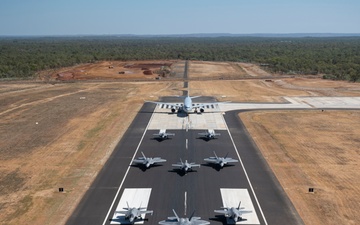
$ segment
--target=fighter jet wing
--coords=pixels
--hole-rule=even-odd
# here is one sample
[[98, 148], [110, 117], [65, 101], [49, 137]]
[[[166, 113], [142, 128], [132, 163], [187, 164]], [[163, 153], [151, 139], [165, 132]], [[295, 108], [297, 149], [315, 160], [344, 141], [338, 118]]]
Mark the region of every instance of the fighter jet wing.
[[181, 164], [172, 164], [173, 167], [183, 167], [185, 165]]
[[238, 162], [238, 160], [230, 158], [225, 158], [224, 161], [228, 163], [237, 162]]
[[229, 211], [225, 209], [221, 210], [214, 210], [215, 213], [219, 213], [224, 214], [227, 216], [229, 215]]
[[198, 164], [190, 163], [191, 167], [200, 167], [200, 164]]
[[152, 162], [155, 163], [166, 162], [166, 159], [163, 159], [159, 157], [156, 157], [152, 159]]
[[212, 163], [216, 163], [219, 161], [214, 157], [208, 157], [210, 158], [205, 158], [204, 161]]
[[136, 163], [141, 164], [145, 162], [145, 160], [143, 159], [134, 159], [133, 162]]
[[248, 210], [241, 210], [241, 212], [240, 210], [241, 214], [245, 214], [252, 213], [252, 211]]
[[153, 214], [153, 210], [147, 210], [145, 211], [140, 211], [140, 214], [151, 214], [152, 215]]
[[115, 213], [126, 214], [130, 211], [115, 211]]

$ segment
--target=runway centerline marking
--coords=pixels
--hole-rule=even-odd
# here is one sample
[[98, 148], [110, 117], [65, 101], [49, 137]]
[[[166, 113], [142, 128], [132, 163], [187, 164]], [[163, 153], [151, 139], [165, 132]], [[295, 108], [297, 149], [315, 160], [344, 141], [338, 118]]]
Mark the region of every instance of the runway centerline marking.
[[239, 159], [239, 161], [241, 165], [245, 175], [250, 187], [255, 199], [261, 214], [263, 219], [264, 219], [265, 224], [268, 225], [267, 221], [261, 207], [252, 185], [246, 170], [239, 153], [237, 148], [235, 144], [229, 129], [227, 125], [224, 117], [222, 117], [224, 121], [224, 123], [228, 132], [233, 145], [236, 151], [236, 153]]
[[188, 149], [188, 139], [186, 139], [186, 149]]
[[[128, 167], [120, 185], [109, 209], [102, 224], [103, 225], [105, 225], [112, 209], [118, 196], [124, 182], [130, 169], [130, 166], [128, 166]], [[132, 163], [134, 159], [142, 142], [150, 124], [154, 115], [154, 113], [152, 113], [152, 115], [146, 127], [139, 143], [137, 147], [131, 160]]]
[[187, 207], [187, 193], [185, 190], [184, 197], [184, 214], [186, 217]]

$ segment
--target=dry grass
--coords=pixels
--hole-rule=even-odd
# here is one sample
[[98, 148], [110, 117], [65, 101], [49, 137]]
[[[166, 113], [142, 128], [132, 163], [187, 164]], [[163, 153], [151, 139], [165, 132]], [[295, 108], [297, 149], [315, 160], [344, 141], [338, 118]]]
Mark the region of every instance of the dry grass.
[[[2, 89], [1, 101], [0, 134], [2, 138], [0, 145], [0, 202], [1, 206], [0, 217], [1, 224], [63, 224], [85, 192], [105, 162], [119, 140], [130, 124], [143, 103], [143, 99], [149, 99], [149, 95], [156, 97], [180, 93], [172, 90], [178, 88], [177, 83], [99, 83], [93, 84], [75, 83], [54, 85], [42, 84], [36, 85], [12, 84]], [[58, 187], [65, 187], [65, 193], [58, 193]]]
[[[0, 224], [64, 224], [91, 183], [126, 130], [145, 100], [155, 100], [161, 96], [182, 94], [183, 82], [152, 82], [107, 82], [39, 84], [31, 83], [0, 83], [0, 154]], [[355, 224], [360, 222], [354, 212], [359, 210], [359, 197], [357, 165], [359, 165], [358, 139], [359, 127], [357, 123], [359, 116], [358, 112], [326, 112], [321, 114], [312, 112], [293, 112], [242, 114], [250, 131], [256, 133], [256, 141], [304, 220], [309, 224], [325, 224], [320, 221], [329, 221], [329, 224]], [[214, 96], [221, 100], [227, 100], [245, 102], [281, 102], [283, 96], [360, 96], [359, 84], [328, 81], [317, 79], [282, 79], [275, 76], [271, 83], [263, 80], [211, 81], [194, 81], [190, 83], [191, 95], [205, 95]], [[227, 76], [237, 78], [243, 76], [264, 76], [264, 72], [255, 66], [229, 63], [190, 62], [189, 77], [208, 77]], [[115, 79], [119, 78], [118, 69], [131, 62], [103, 62], [90, 65], [82, 65], [51, 72], [56, 74], [62, 71], [72, 71], [79, 74], [82, 79]], [[131, 79], [144, 77], [140, 68], [132, 68], [125, 77]], [[316, 191], [314, 195], [306, 194], [308, 185], [314, 186]], [[174, 68], [183, 67], [183, 62], [173, 64]], [[58, 193], [58, 187], [65, 187], [65, 193]], [[312, 222], [306, 219], [308, 215]], [[286, 140], [295, 140], [290, 143]]]
[[[360, 172], [359, 168], [360, 156], [360, 139], [359, 135], [360, 131], [360, 111], [292, 111], [260, 112], [244, 113], [240, 115], [250, 133], [264, 156], [305, 223], [306, 224], [360, 224], [360, 219]], [[308, 187], [316, 188], [314, 194], [308, 194]]]

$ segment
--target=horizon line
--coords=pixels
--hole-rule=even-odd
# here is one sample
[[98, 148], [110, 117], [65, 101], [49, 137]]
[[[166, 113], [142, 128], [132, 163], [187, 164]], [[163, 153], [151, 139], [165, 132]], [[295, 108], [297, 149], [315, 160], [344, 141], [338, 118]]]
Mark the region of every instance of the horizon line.
[[0, 35], [0, 37], [79, 37], [84, 36], [82, 37], [95, 36], [161, 36], [165, 37], [174, 36], [188, 36], [207, 37], [214, 36], [218, 37], [227, 36], [265, 36], [263, 37], [270, 36], [268, 37], [275, 36], [285, 36], [292, 37], [290, 36], [305, 37], [312, 37], [316, 36], [327, 37], [352, 36], [360, 36], [360, 33], [351, 33], [329, 32], [323, 32], [319, 33], [309, 32], [296, 32], [292, 33], [288, 32], [286, 33], [193, 33], [171, 34], [25, 34], [21, 35], [5, 34]]

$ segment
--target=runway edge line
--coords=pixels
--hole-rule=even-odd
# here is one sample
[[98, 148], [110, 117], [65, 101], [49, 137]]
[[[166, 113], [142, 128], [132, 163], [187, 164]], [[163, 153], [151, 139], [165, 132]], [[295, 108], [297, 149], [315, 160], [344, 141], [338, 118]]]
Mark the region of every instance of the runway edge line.
[[[123, 184], [125, 180], [130, 169], [130, 166], [128, 166], [128, 168], [124, 176], [116, 194], [112, 203], [108, 211], [102, 224], [103, 225], [105, 225], [112, 209], [119, 194]], [[139, 143], [131, 160], [131, 162], [133, 161], [141, 144], [151, 122], [154, 114], [153, 112], [152, 115], [146, 127]]]

